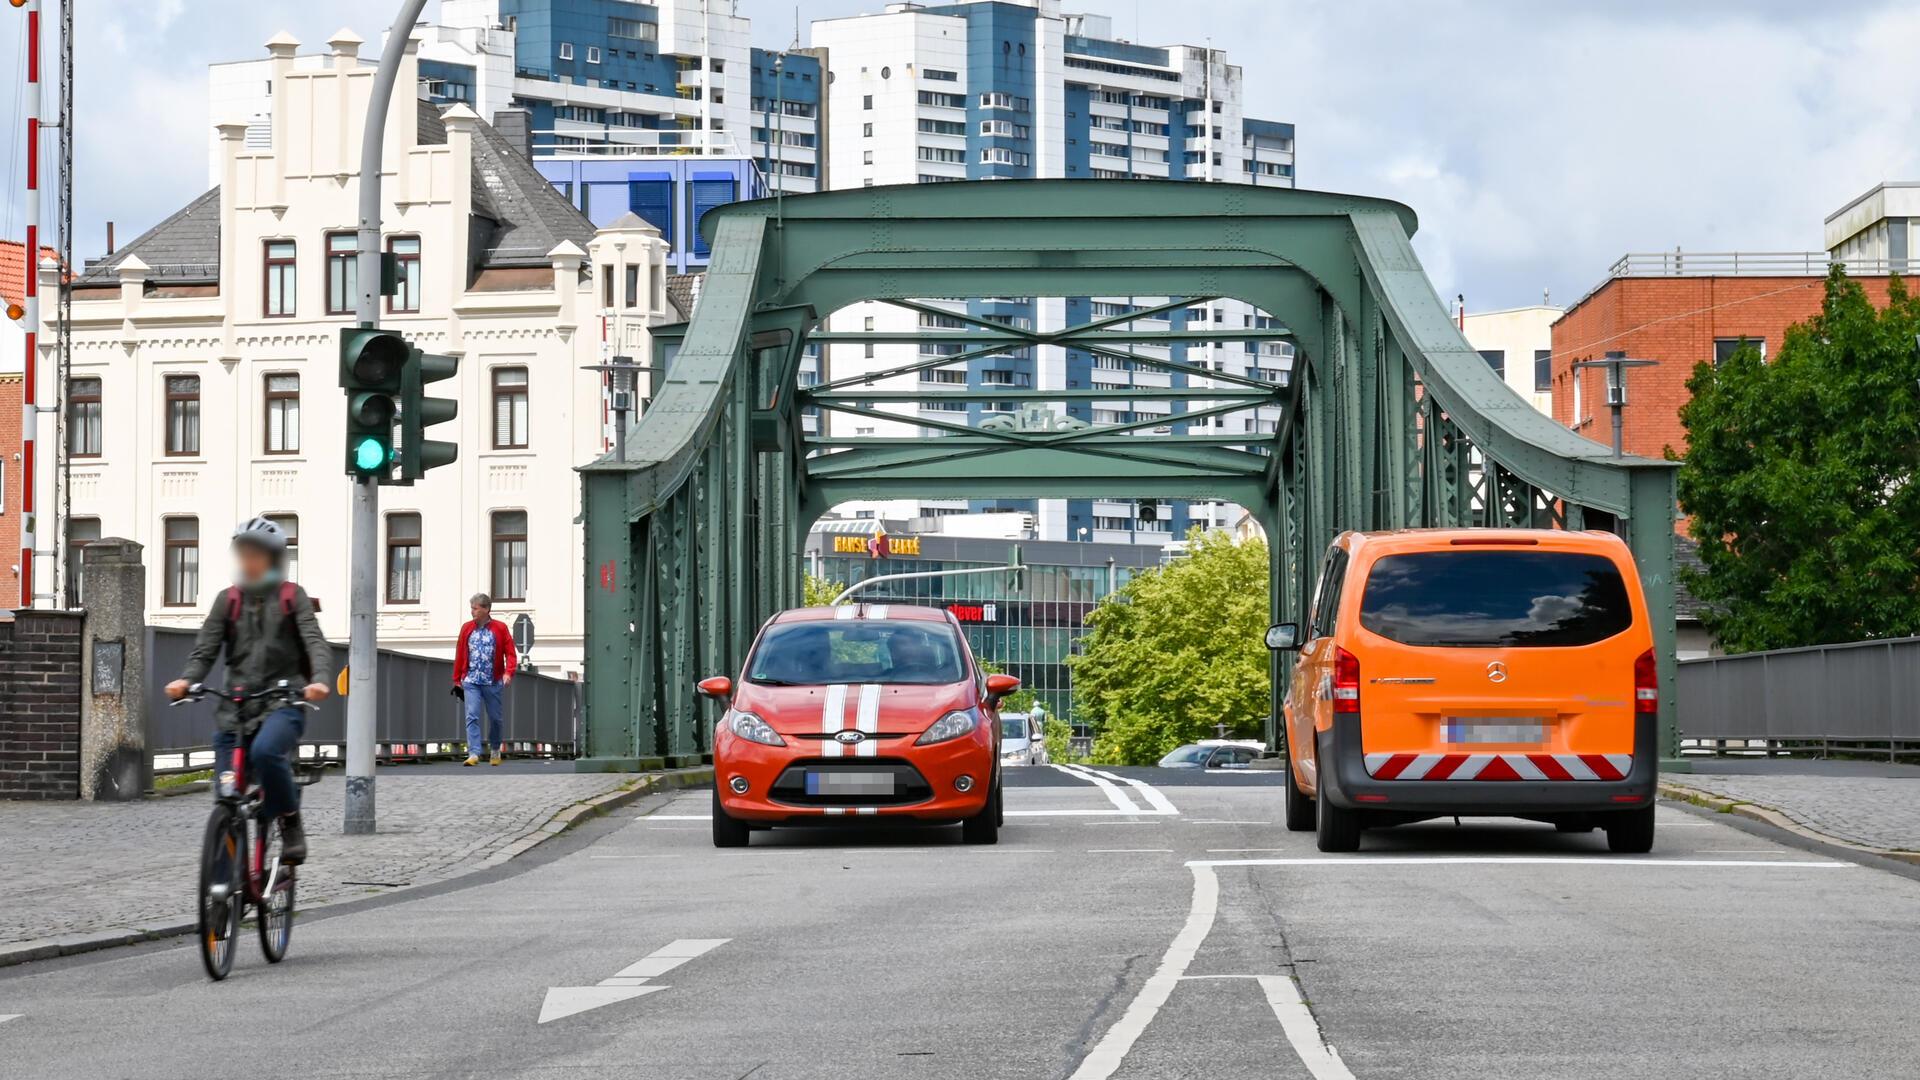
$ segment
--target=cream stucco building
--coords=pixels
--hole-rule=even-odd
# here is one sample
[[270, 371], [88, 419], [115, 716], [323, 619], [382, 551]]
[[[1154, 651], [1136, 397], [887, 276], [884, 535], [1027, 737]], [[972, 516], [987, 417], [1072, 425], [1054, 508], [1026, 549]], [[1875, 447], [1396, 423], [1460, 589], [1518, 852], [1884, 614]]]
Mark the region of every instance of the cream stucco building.
[[1562, 308], [1544, 304], [1502, 310], [1465, 314], [1461, 321], [1462, 334], [1514, 391], [1543, 413], [1551, 415], [1552, 401], [1550, 372], [1552, 325], [1564, 313]]
[[[76, 287], [67, 431], [74, 455], [71, 536], [129, 536], [147, 547], [150, 623], [195, 625], [229, 579], [228, 535], [236, 522], [255, 513], [279, 517], [297, 536], [297, 578], [323, 602], [323, 627], [338, 641], [347, 633], [349, 481], [344, 474], [344, 403], [338, 384], [338, 332], [351, 324], [360, 131], [374, 72], [358, 60], [360, 39], [342, 30], [324, 64], [297, 57], [298, 43], [283, 35], [270, 42], [271, 130], [240, 116], [216, 129], [220, 185], [87, 271]], [[633, 217], [598, 233], [513, 146], [463, 105], [443, 111], [401, 94], [386, 123], [384, 246], [401, 258], [403, 287], [381, 318], [427, 351], [459, 356], [459, 375], [429, 392], [459, 398], [459, 419], [431, 430], [435, 438], [458, 439], [461, 457], [412, 486], [381, 489], [379, 638], [384, 647], [445, 655], [476, 590], [495, 593], [499, 618], [531, 613], [539, 629], [534, 661], [560, 669], [578, 665], [584, 622], [576, 466], [602, 453], [609, 437], [600, 375], [581, 369], [616, 354], [649, 357], [649, 327], [670, 320], [664, 246], [655, 230]], [[410, 48], [400, 86], [418, 85], [416, 59]]]

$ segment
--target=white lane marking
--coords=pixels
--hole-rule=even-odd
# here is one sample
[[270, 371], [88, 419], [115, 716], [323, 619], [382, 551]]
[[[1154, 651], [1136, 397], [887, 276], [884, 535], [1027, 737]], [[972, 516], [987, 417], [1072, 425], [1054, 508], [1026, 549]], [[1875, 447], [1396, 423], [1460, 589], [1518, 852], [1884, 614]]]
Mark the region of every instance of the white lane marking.
[[1255, 977], [1290, 1043], [1314, 1080], [1356, 1080], [1333, 1047], [1328, 1044], [1316, 1018], [1306, 1005], [1293, 979], [1285, 975], [1261, 975]]
[[1188, 863], [1194, 878], [1193, 894], [1188, 919], [1170, 945], [1159, 966], [1120, 1018], [1109, 1028], [1071, 1076], [1069, 1080], [1105, 1080], [1118, 1070], [1133, 1045], [1169, 997], [1210, 931], [1217, 912], [1219, 891], [1218, 878], [1206, 864]]
[[1239, 820], [1217, 819], [1188, 819], [1187, 823], [1199, 825], [1270, 825], [1272, 820]]
[[1363, 856], [1355, 858], [1299, 858], [1190, 861], [1187, 865], [1203, 867], [1244, 866], [1327, 866], [1351, 868], [1415, 865], [1515, 865], [1540, 864], [1652, 867], [1691, 867], [1850, 868], [1855, 864], [1832, 861], [1798, 861], [1794, 862], [1723, 860], [1700, 860], [1611, 856], [1505, 856], [1501, 857], [1443, 856]]
[[[1055, 816], [1090, 817], [1137, 816], [1146, 813], [1136, 808], [1132, 811], [1112, 808], [1071, 808], [1067, 809], [1006, 809], [1006, 816], [1050, 817]], [[1136, 823], [1158, 823], [1142, 821]], [[1110, 824], [1120, 822], [1105, 822]]]
[[[881, 685], [868, 683], [861, 686], [856, 715], [856, 726], [859, 731], [871, 735], [879, 731], [877, 717], [880, 703]], [[880, 746], [876, 740], [869, 738], [856, 745], [856, 756], [876, 757]]]
[[4, 1023], [11, 1020], [20, 1018], [26, 1014], [0, 1014], [0, 1023]]
[[1144, 819], [1135, 817], [1125, 820], [1115, 820], [1089, 821], [1084, 824], [1091, 826], [1129, 825], [1157, 825], [1164, 824], [1162, 820]]
[[1177, 815], [1178, 811], [1168, 799], [1160, 791], [1144, 781], [1083, 766], [1073, 766], [1094, 775], [1127, 784], [1140, 792], [1142, 796], [1156, 812], [1168, 815]]
[[1269, 853], [1280, 852], [1290, 850], [1285, 848], [1239, 848], [1235, 849], [1206, 849], [1207, 854], [1236, 854]]
[[1735, 854], [1781, 856], [1790, 856], [1798, 853], [1787, 850], [1778, 850], [1756, 847], [1749, 848], [1727, 849], [1696, 849], [1692, 854]]
[[667, 859], [681, 857], [677, 854], [593, 854], [588, 857], [592, 860], [622, 860], [645, 859]]
[[993, 847], [995, 848], [969, 848], [970, 853], [983, 855], [992, 854], [1019, 855], [1047, 853], [1054, 853], [1054, 849], [1021, 849]]
[[1123, 812], [1137, 814], [1145, 812], [1130, 799], [1120, 787], [1103, 778], [1081, 770], [1075, 766], [1055, 764], [1051, 767], [1065, 774], [1094, 784], [1104, 793], [1115, 808]]
[[665, 973], [726, 943], [732, 939], [679, 939], [661, 948], [594, 986], [548, 988], [537, 1023], [543, 1024], [572, 1015], [668, 989], [669, 987], [649, 984], [647, 980]]
[[1172, 853], [1172, 849], [1089, 849], [1088, 854], [1101, 854], [1105, 853], [1118, 854], [1147, 853]]
[[[824, 698], [821, 725], [821, 733], [830, 736], [834, 735], [845, 728], [845, 706], [849, 685], [830, 684]], [[824, 757], [841, 757], [845, 750], [844, 745], [830, 738], [821, 743], [821, 752]], [[842, 611], [854, 610], [849, 608]]]

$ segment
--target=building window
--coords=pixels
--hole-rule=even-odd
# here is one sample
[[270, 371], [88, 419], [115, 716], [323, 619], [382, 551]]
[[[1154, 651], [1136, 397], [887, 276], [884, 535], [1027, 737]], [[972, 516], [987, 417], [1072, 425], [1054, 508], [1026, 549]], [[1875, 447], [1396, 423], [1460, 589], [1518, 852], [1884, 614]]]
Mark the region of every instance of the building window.
[[874, 126], [871, 122], [863, 124], [863, 137], [871, 138], [874, 133]]
[[354, 313], [357, 299], [357, 235], [353, 233], [329, 233], [326, 238], [327, 248], [327, 314], [332, 315], [350, 315]]
[[1534, 388], [1536, 392], [1542, 393], [1551, 392], [1551, 350], [1535, 350], [1534, 357]]
[[599, 46], [587, 46], [586, 59], [587, 64], [599, 64], [601, 61], [601, 51]]
[[288, 240], [275, 240], [265, 242], [264, 283], [264, 314], [268, 317], [294, 317], [297, 309], [296, 243]]
[[69, 451], [75, 457], [98, 457], [102, 452], [103, 431], [102, 426], [102, 381], [98, 378], [77, 378], [70, 380], [68, 390], [68, 409]]
[[1720, 366], [1744, 345], [1750, 345], [1758, 351], [1762, 360], [1766, 359], [1766, 343], [1764, 338], [1740, 338], [1716, 338], [1714, 342], [1714, 356], [1713, 360], [1715, 367]]
[[421, 242], [419, 237], [396, 237], [389, 240], [389, 251], [394, 255], [397, 266], [397, 292], [387, 300], [390, 313], [414, 313], [421, 310]]
[[84, 601], [82, 549], [90, 543], [102, 538], [100, 519], [76, 517], [68, 519], [67, 534], [67, 550], [65, 556], [67, 577], [66, 584], [67, 607], [78, 608]]
[[297, 373], [267, 374], [264, 379], [265, 454], [292, 454], [300, 451], [300, 377]]
[[1493, 371], [1504, 379], [1505, 375], [1505, 355], [1504, 350], [1479, 350], [1479, 353]]
[[863, 110], [872, 110], [874, 106], [874, 99], [873, 95], [863, 95]]
[[196, 603], [199, 581], [199, 531], [197, 517], [171, 517], [164, 519], [165, 550], [164, 559], [164, 583], [163, 602], [165, 606], [190, 607]]
[[641, 287], [643, 266], [629, 264], [626, 268], [625, 279], [625, 301], [627, 309], [633, 309], [641, 306], [642, 291]]
[[528, 369], [523, 367], [503, 367], [492, 370], [492, 385], [494, 428], [493, 449], [525, 449], [529, 444], [529, 398]]
[[287, 546], [283, 562], [284, 580], [296, 582], [299, 578], [299, 552], [298, 548], [299, 526], [299, 518], [295, 515], [266, 515], [267, 519], [280, 527], [285, 535]]
[[572, 44], [567, 42], [562, 42], [558, 44], [558, 59], [570, 61], [574, 59], [574, 49]]
[[200, 379], [196, 376], [173, 375], [165, 377], [165, 394], [166, 454], [170, 456], [194, 456], [200, 454]]
[[422, 593], [422, 547], [421, 516], [416, 513], [396, 513], [387, 516], [387, 552], [386, 603], [419, 603]]
[[499, 511], [492, 514], [492, 596], [498, 602], [524, 602], [527, 594], [528, 551], [527, 529], [528, 515], [523, 511]]

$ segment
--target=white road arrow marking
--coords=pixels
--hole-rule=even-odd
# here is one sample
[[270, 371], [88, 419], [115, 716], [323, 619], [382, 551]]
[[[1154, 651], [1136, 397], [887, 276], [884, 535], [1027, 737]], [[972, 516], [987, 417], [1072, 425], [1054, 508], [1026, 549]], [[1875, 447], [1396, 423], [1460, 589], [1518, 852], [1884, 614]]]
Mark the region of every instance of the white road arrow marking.
[[538, 1020], [540, 1024], [665, 990], [670, 987], [650, 984], [649, 980], [665, 973], [726, 943], [732, 939], [679, 939], [652, 953], [594, 986], [549, 988]]
[[11, 1020], [20, 1018], [26, 1014], [0, 1014], [0, 1023], [4, 1023]]

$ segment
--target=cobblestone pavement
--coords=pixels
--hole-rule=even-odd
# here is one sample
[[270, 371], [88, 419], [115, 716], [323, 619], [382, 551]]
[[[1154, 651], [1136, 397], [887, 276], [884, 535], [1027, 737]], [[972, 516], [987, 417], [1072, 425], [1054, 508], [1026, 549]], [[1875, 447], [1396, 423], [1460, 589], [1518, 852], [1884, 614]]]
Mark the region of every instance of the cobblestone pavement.
[[[1663, 776], [1663, 781], [1776, 810], [1801, 826], [1837, 839], [1876, 848], [1901, 851], [1920, 851], [1920, 770], [1862, 764], [1858, 769], [1802, 771], [1783, 761], [1776, 772], [1726, 774], [1711, 772]], [[1712, 762], [1701, 762], [1696, 768], [1712, 768]], [[1817, 763], [1828, 766], [1854, 763]]]
[[[0, 801], [0, 946], [179, 925], [192, 922], [199, 847], [212, 796], [203, 793], [119, 804]], [[560, 765], [547, 772], [445, 772], [382, 770], [377, 785], [378, 833], [354, 838], [340, 834], [345, 784], [337, 772], [302, 790], [311, 855], [300, 871], [298, 902], [303, 907], [390, 891], [395, 886], [442, 880], [478, 869], [489, 857], [536, 830], [565, 807], [621, 788], [634, 778], [605, 774], [574, 774]]]

